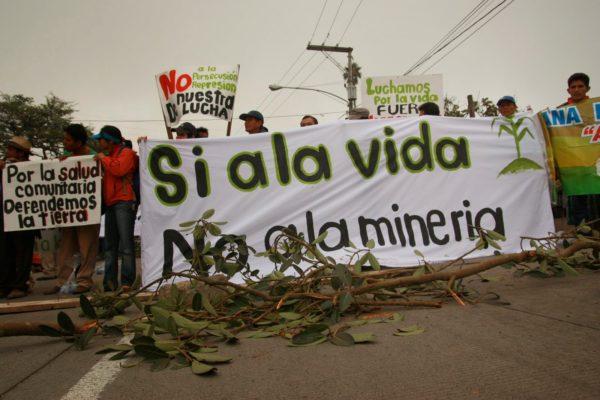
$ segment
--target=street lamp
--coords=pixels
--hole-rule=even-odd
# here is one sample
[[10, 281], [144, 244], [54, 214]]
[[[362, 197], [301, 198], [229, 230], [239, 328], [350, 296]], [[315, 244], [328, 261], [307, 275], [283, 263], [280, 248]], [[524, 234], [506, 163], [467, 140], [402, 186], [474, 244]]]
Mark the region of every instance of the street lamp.
[[281, 86], [276, 84], [272, 84], [268, 86], [271, 91], [276, 91], [282, 89], [286, 89], [303, 90], [319, 92], [327, 95], [332, 96], [343, 101], [347, 105], [349, 105], [349, 101], [333, 93], [326, 91], [318, 89], [301, 87], [293, 87]]

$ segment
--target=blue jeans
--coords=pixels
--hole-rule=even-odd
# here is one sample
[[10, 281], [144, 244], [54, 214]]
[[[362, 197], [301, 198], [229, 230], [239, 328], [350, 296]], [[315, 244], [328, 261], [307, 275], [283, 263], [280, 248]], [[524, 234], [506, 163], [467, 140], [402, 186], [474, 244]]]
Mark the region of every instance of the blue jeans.
[[119, 250], [122, 256], [121, 275], [121, 285], [133, 286], [136, 276], [136, 271], [134, 245], [134, 227], [136, 211], [134, 201], [123, 201], [107, 207], [105, 214], [105, 271], [103, 285], [105, 290], [115, 290], [118, 286], [118, 262]]

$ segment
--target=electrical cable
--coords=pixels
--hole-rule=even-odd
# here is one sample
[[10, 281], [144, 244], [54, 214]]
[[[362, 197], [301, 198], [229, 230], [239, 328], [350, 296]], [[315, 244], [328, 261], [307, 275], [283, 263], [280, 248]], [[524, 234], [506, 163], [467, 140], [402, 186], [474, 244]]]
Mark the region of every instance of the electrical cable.
[[328, 0], [325, 0], [321, 12], [319, 16], [316, 24], [314, 28], [313, 32], [309, 41], [309, 45], [311, 43], [314, 37], [323, 14], [327, 4]]
[[440, 58], [433, 64], [421, 73], [423, 74], [427, 72], [445, 58], [458, 47], [461, 45], [487, 24], [499, 14], [512, 4], [516, 0], [509, 0], [511, 1], [507, 4], [495, 14], [491, 17], [465, 38]]
[[490, 14], [492, 13], [498, 8], [504, 4], [508, 0], [503, 0], [495, 6], [480, 18], [470, 25], [449, 41], [420, 63], [415, 67], [406, 73], [411, 72], [422, 65], [434, 56], [440, 52], [447, 47], [461, 36], [468, 31], [474, 26], [484, 19]]
[[[314, 58], [317, 54], [318, 53], [313, 53], [311, 56], [300, 68], [285, 84], [280, 86], [291, 86], [291, 82], [299, 75]], [[270, 100], [264, 107], [265, 112], [273, 103], [276, 100], [281, 96], [281, 92], [279, 92], [273, 97]]]
[[[319, 64], [310, 72], [308, 76], [305, 77], [303, 81], [296, 85], [294, 86], [302, 86], [318, 69], [323, 63], [326, 59], [327, 58], [323, 58]], [[274, 113], [290, 99], [296, 92], [297, 91], [292, 91], [278, 106], [273, 112]]]
[[466, 24], [469, 19], [490, 0], [483, 0], [477, 5], [464, 17], [448, 32], [430, 49], [418, 60], [414, 63], [411, 66], [404, 74], [405, 76], [409, 73], [422, 61], [431, 54], [448, 39], [461, 27]]
[[342, 34], [337, 43], [338, 47], [344, 37], [354, 18], [357, 13], [357, 12], [361, 5], [364, 0], [360, 0], [355, 9], [351, 17]]
[[324, 45], [330, 35], [330, 33], [336, 20], [340, 10], [343, 4], [344, 0], [341, 0], [335, 15], [333, 19], [330, 27], [324, 40], [323, 41], [322, 45]]
[[[298, 61], [306, 51], [306, 49], [303, 49], [296, 59], [294, 61], [281, 77], [277, 83], [278, 84], [282, 83], [281, 82], [290, 71], [295, 66]], [[268, 91], [268, 92], [263, 98], [259, 104], [257, 108], [257, 109], [261, 109], [262, 106], [266, 100], [272, 93], [272, 91]]]

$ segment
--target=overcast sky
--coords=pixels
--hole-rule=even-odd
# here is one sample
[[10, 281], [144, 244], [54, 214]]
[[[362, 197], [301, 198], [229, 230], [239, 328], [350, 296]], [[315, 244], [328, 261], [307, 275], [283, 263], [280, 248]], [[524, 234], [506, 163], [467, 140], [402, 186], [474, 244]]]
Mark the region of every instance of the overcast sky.
[[[50, 92], [76, 104], [76, 118], [97, 129], [108, 123], [118, 125], [126, 136], [166, 137], [154, 75], [175, 66], [241, 64], [235, 114], [258, 108], [266, 117], [266, 124], [270, 130], [285, 130], [298, 125], [301, 114], [315, 114], [322, 122], [340, 119], [346, 105], [316, 92], [282, 91], [269, 94], [269, 83], [310, 86], [345, 96], [341, 73], [334, 64], [318, 53], [303, 50], [311, 38], [313, 43], [336, 45], [361, 0], [328, 0], [310, 0], [182, 1], [134, 0], [0, 0], [0, 91], [9, 94], [24, 94], [40, 101]], [[517, 0], [426, 73], [443, 73], [445, 94], [465, 104], [467, 94], [495, 99], [506, 94], [515, 95], [521, 108], [529, 105], [536, 110], [566, 101], [566, 78], [575, 71], [591, 74], [592, 95], [600, 95], [594, 88], [600, 77], [600, 54], [597, 49], [599, 0]], [[363, 0], [340, 45], [353, 47], [356, 61], [361, 65], [363, 76], [401, 75], [478, 4], [480, 0]], [[206, 125], [214, 136], [225, 135], [226, 122], [218, 121], [193, 121], [195, 125]], [[244, 135], [242, 122], [235, 119], [232, 135]], [[340, 63], [346, 62], [342, 54], [334, 55]], [[416, 72], [421, 72], [433, 64], [434, 60]], [[502, 0], [491, 0], [489, 8]]]

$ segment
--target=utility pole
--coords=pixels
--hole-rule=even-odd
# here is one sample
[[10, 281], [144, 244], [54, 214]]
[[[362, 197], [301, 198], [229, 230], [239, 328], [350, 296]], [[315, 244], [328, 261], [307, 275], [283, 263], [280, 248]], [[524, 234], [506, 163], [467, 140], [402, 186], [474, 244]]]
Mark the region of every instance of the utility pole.
[[467, 102], [467, 107], [470, 119], [475, 117], [475, 103], [472, 95], [468, 95], [467, 98], [468, 104]]
[[347, 53], [348, 61], [348, 72], [346, 81], [346, 85], [348, 101], [348, 112], [350, 113], [356, 106], [356, 86], [354, 83], [353, 75], [353, 71], [352, 60], [353, 62], [352, 53], [353, 49], [350, 47], [328, 46], [322, 45], [313, 45], [309, 44], [307, 47], [307, 50], [321, 51], [324, 52], [330, 52]]

